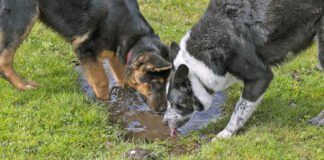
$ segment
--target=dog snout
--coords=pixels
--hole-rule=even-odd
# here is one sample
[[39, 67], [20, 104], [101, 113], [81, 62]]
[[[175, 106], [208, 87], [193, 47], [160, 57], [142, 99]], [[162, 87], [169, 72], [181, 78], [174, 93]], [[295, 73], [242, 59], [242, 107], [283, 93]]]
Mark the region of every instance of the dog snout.
[[168, 125], [168, 120], [167, 117], [166, 119], [164, 115], [163, 121], [164, 125]]
[[154, 112], [163, 113], [166, 111], [167, 107], [167, 102], [165, 97], [161, 96], [154, 96], [155, 95], [146, 98], [147, 102], [150, 107]]
[[163, 122], [169, 126], [169, 128], [172, 128], [173, 129], [181, 127], [184, 121], [183, 117], [176, 112], [175, 110], [170, 107], [169, 106], [164, 116], [163, 121]]

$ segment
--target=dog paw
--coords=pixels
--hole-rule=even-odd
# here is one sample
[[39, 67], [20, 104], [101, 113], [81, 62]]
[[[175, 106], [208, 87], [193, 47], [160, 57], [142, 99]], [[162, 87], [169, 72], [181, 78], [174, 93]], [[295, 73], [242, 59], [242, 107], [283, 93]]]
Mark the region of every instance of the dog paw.
[[228, 131], [225, 129], [224, 130], [219, 133], [218, 132], [217, 138], [224, 139], [224, 138], [228, 138], [232, 137], [233, 133]]
[[28, 81], [23, 84], [17, 87], [19, 90], [25, 91], [26, 90], [30, 90], [37, 89], [38, 86], [36, 82], [30, 81]]
[[220, 139], [224, 139], [232, 137], [233, 133], [228, 131], [224, 129], [224, 130], [219, 133], [218, 133], [217, 137], [216, 137], [211, 140], [212, 142], [216, 142]]

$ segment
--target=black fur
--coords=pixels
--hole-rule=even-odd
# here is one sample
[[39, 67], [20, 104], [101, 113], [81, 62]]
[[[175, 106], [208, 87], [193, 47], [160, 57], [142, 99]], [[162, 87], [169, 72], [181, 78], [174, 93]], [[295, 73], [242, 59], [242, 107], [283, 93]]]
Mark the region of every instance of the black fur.
[[[37, 18], [59, 34], [67, 41], [74, 45], [76, 54], [82, 65], [85, 64], [89, 65], [98, 64], [100, 59], [100, 54], [104, 51], [109, 51], [117, 56], [122, 64], [126, 65], [128, 59], [127, 70], [130, 70], [131, 63], [135, 62], [139, 56], [148, 53], [156, 58], [148, 62], [163, 68], [162, 64], [172, 66], [163, 58], [168, 58], [168, 49], [161, 41], [159, 37], [143, 16], [140, 11], [137, 0], [0, 0], [0, 58], [4, 50], [9, 50], [12, 55], [22, 42], [35, 22]], [[167, 78], [169, 72], [166, 71], [162, 73], [153, 72], [149, 72], [144, 76], [151, 77]], [[163, 85], [155, 90], [150, 90], [152, 96], [156, 93], [165, 96], [165, 80]], [[166, 101], [164, 96], [157, 101]], [[102, 87], [97, 88], [105, 88], [106, 83], [102, 83]], [[2, 73], [1, 66], [1, 58], [0, 61], [0, 73]], [[103, 94], [103, 98], [107, 98], [107, 94]], [[151, 97], [152, 101], [158, 99]], [[131, 53], [131, 57], [128, 57], [129, 53]]]
[[[322, 33], [318, 32], [322, 26], [321, 21], [324, 11], [324, 4], [322, 0], [247, 0], [240, 1], [232, 0], [223, 0], [216, 5], [217, 0], [212, 0], [209, 8], [204, 16], [197, 25], [193, 27], [190, 38], [187, 43], [188, 51], [191, 55], [207, 64], [217, 75], [223, 75], [227, 72], [229, 72], [245, 82], [249, 86], [248, 84], [257, 82], [259, 85], [251, 87], [258, 89], [250, 94], [247, 88], [243, 93], [249, 100], [254, 101], [265, 91], [272, 78], [270, 66], [281, 64], [286, 58], [289, 52], [296, 54], [300, 53], [304, 49], [310, 46], [316, 34], [320, 33], [320, 38]], [[324, 44], [320, 41], [319, 46], [323, 47]]]
[[[319, 55], [320, 64], [324, 67], [324, 24], [323, 20], [324, 12], [324, 4], [323, 0], [211, 0], [209, 7], [202, 18], [191, 30], [190, 37], [186, 43], [186, 49], [190, 55], [201, 61], [217, 75], [222, 76], [229, 73], [235, 76], [244, 83], [242, 98], [251, 102], [256, 102], [267, 89], [273, 77], [271, 66], [282, 64], [286, 60], [288, 53], [292, 53], [296, 55], [311, 45], [315, 36], [318, 35]], [[180, 101], [182, 95], [171, 96], [179, 99], [171, 105], [172, 107]], [[188, 104], [181, 107], [187, 110], [194, 109], [192, 105]], [[170, 85], [169, 92], [174, 92], [175, 88], [172, 88], [175, 82], [170, 81]], [[170, 55], [172, 61], [176, 55]], [[171, 48], [178, 48], [174, 43]], [[174, 74], [171, 74], [171, 79], [175, 79]], [[197, 99], [194, 96], [190, 99]]]
[[320, 63], [318, 64], [322, 66], [320, 66], [323, 70], [324, 66], [324, 16], [322, 19], [321, 25], [318, 32], [318, 46], [319, 50], [318, 53], [319, 61]]
[[79, 49], [79, 58], [87, 58], [96, 57], [103, 50], [109, 50], [117, 53], [121, 61], [125, 64], [127, 53], [135, 47], [132, 57], [136, 57], [136, 55], [148, 50], [153, 50], [158, 54], [167, 57], [167, 48], [163, 45], [158, 37], [140, 12], [137, 0], [73, 0], [57, 0], [53, 1], [49, 0], [0, 0], [0, 26], [5, 37], [5, 42], [3, 48], [11, 48], [22, 35], [29, 24], [32, 17], [39, 10], [39, 17], [41, 21], [58, 33], [70, 43], [77, 37], [89, 34], [90, 38]]

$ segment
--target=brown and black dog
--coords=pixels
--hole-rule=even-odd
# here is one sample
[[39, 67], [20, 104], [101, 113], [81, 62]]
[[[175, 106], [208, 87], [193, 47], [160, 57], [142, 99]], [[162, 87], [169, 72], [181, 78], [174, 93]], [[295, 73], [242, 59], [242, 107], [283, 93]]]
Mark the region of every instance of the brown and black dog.
[[111, 68], [120, 85], [127, 85], [139, 91], [146, 99], [148, 103], [154, 111], [160, 112], [166, 110], [165, 85], [172, 65], [164, 59], [168, 57], [168, 48], [163, 44], [140, 12], [137, 0], [30, 0], [0, 0], [0, 73], [14, 86], [20, 90], [25, 90], [37, 88], [36, 82], [26, 81], [16, 73], [13, 67], [13, 61], [15, 52], [24, 39], [29, 33], [33, 25], [38, 18], [45, 24], [58, 33], [73, 45], [74, 49], [79, 60], [86, 73], [87, 78], [98, 99], [107, 100], [109, 96], [109, 82], [104, 70], [102, 62], [103, 59], [109, 59]]

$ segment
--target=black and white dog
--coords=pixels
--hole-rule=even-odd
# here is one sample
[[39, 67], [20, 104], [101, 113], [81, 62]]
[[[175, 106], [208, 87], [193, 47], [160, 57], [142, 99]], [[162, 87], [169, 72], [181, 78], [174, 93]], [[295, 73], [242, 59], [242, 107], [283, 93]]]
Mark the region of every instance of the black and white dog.
[[235, 109], [228, 124], [224, 130], [217, 135], [221, 138], [230, 137], [238, 131], [246, 122], [260, 103], [264, 94], [273, 78], [273, 74], [271, 70], [271, 66], [282, 64], [287, 57], [292, 54], [295, 55], [312, 44], [313, 40], [316, 35], [318, 39], [320, 67], [324, 66], [324, 0], [211, 0], [208, 8], [202, 19], [184, 36], [179, 47], [175, 42], [171, 46], [170, 58], [174, 65], [173, 71], [170, 76], [167, 95], [169, 103], [168, 109], [165, 115], [164, 119], [169, 125], [173, 133], [175, 129], [183, 125], [191, 116], [196, 111], [200, 111], [208, 109], [212, 102], [214, 92], [226, 89], [236, 82], [241, 80], [244, 84], [244, 87], [241, 98], [237, 102]]

